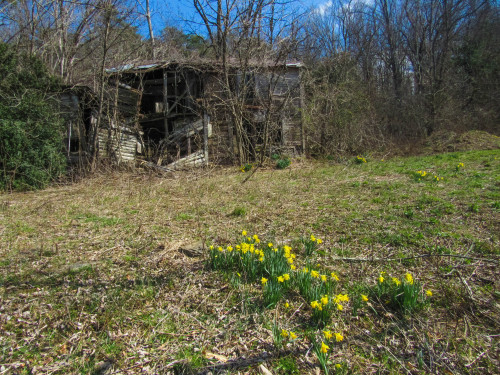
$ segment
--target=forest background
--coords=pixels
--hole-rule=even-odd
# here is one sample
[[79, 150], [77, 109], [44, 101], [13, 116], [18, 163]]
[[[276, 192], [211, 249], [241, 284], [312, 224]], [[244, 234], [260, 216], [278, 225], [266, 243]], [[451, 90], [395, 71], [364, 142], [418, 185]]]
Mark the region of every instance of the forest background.
[[[500, 16], [498, 2], [489, 0], [370, 0], [343, 0], [322, 2], [287, 0], [203, 0], [164, 2], [145, 0], [34, 0], [11, 1], [1, 0], [0, 5], [0, 33], [2, 41], [17, 55], [40, 59], [47, 68], [47, 74], [58, 77], [63, 85], [88, 85], [99, 95], [104, 89], [105, 69], [133, 61], [158, 60], [235, 60], [246, 66], [250, 60], [279, 62], [298, 61], [303, 62], [304, 105], [303, 111], [309, 155], [329, 157], [342, 154], [358, 154], [371, 150], [422, 144], [429, 135], [439, 131], [454, 132], [479, 129], [498, 134], [500, 111]], [[18, 91], [3, 91], [4, 112], [16, 106], [26, 87], [18, 85]], [[17, 67], [32, 60], [19, 57]], [[59, 166], [50, 169], [59, 172]], [[50, 94], [42, 93], [41, 99]]]

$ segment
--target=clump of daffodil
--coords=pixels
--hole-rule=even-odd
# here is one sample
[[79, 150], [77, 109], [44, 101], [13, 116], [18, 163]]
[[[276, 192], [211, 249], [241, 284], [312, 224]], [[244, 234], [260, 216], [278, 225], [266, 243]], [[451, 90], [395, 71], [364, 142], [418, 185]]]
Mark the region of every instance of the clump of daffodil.
[[315, 236], [316, 235], [311, 234], [309, 238], [302, 238], [301, 241], [303, 243], [306, 257], [307, 257], [313, 254], [317, 247], [317, 245], [322, 244], [323, 241]]
[[252, 169], [252, 165], [247, 163], [247, 164], [241, 166], [240, 169], [241, 172], [247, 172], [251, 170]]
[[427, 175], [427, 172], [424, 170], [419, 170], [415, 172], [413, 172], [412, 171], [413, 177], [416, 181], [420, 181], [424, 180]]
[[366, 163], [368, 161], [363, 157], [358, 155], [355, 159], [355, 163], [360, 164]]
[[333, 332], [328, 329], [322, 331], [323, 336], [313, 340], [313, 347], [322, 368], [325, 374], [328, 374], [328, 359], [331, 352], [331, 347], [344, 340], [344, 336], [339, 332]]
[[326, 294], [323, 294], [318, 300], [313, 300], [310, 304], [313, 310], [313, 317], [316, 321], [321, 322], [325, 324], [330, 320], [331, 316], [333, 310], [343, 311], [344, 307], [343, 303], [347, 303], [349, 301], [349, 297], [345, 294], [338, 294], [331, 298]]
[[[308, 301], [318, 301], [320, 305], [315, 310], [323, 311], [328, 310], [318, 320], [327, 320], [331, 312], [338, 308], [335, 303], [331, 302], [329, 296], [334, 295], [339, 278], [335, 272], [328, 273], [321, 270], [319, 264], [313, 270], [307, 262], [301, 272], [297, 270], [299, 266], [295, 265], [300, 261], [290, 245], [275, 245], [274, 241], [262, 241], [257, 234], [249, 234], [245, 228], [241, 232], [240, 242], [221, 246], [212, 244], [209, 248], [210, 254], [210, 265], [214, 269], [231, 274], [230, 278], [240, 282], [261, 283], [264, 303], [266, 307], [274, 307], [279, 301], [290, 289], [298, 288], [301, 295]], [[307, 240], [319, 244], [323, 242], [313, 234]], [[237, 272], [238, 278], [233, 277]]]
[[279, 348], [281, 348], [285, 342], [287, 342], [291, 343], [298, 338], [298, 335], [294, 332], [290, 330], [282, 329], [280, 329], [276, 323], [273, 323], [272, 329], [273, 337], [275, 345]]
[[420, 171], [415, 172], [422, 177], [424, 177], [428, 174], [427, 173], [426, 171], [418, 170]]
[[[420, 284], [416, 281], [411, 273], [407, 272], [401, 279], [397, 277], [390, 277], [391, 282], [382, 282], [378, 280], [376, 291], [380, 300], [385, 301], [390, 306], [395, 309], [400, 309], [408, 313], [420, 308], [423, 304], [427, 295], [429, 294], [423, 292]], [[381, 273], [379, 280], [384, 274], [386, 273]]]
[[456, 171], [458, 172], [462, 169], [460, 168], [464, 168], [464, 164], [465, 163], [461, 162], [456, 166]]

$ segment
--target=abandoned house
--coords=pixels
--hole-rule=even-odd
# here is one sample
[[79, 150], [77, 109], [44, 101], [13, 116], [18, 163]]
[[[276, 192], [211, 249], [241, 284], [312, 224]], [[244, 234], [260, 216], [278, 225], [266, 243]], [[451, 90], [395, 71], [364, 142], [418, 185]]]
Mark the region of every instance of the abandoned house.
[[[300, 79], [301, 63], [291, 63], [278, 65], [248, 66], [244, 69], [236, 64], [223, 68], [214, 63], [157, 62], [126, 65], [106, 70], [108, 74], [104, 108], [102, 112], [104, 116], [97, 133], [97, 142], [91, 142], [93, 126], [96, 122], [96, 110], [91, 108], [88, 91], [81, 89], [77, 92], [70, 91], [63, 100], [69, 107], [83, 110], [83, 120], [78, 126], [71, 116], [66, 116], [72, 120], [68, 128], [67, 147], [69, 155], [79, 155], [93, 144], [97, 145], [99, 157], [112, 159], [119, 162], [142, 160], [160, 166], [174, 167], [203, 165], [209, 162], [220, 164], [251, 161], [260, 156], [281, 153], [292, 155], [301, 154], [305, 148], [304, 132], [302, 118], [302, 89]], [[86, 95], [86, 100], [81, 99], [82, 92]]]

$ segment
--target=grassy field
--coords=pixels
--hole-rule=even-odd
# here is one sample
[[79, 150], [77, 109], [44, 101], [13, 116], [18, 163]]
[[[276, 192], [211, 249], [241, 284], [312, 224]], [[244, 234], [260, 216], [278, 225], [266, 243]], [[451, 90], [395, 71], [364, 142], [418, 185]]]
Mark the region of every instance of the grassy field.
[[[253, 374], [268, 370], [275, 374], [312, 374], [327, 371], [338, 374], [426, 374], [498, 374], [500, 323], [500, 149], [396, 158], [315, 162], [297, 160], [286, 170], [258, 169], [251, 177], [237, 168], [180, 172], [164, 176], [137, 173], [104, 174], [73, 184], [37, 192], [0, 195], [0, 374], [97, 374], [210, 373]], [[283, 245], [291, 246], [295, 270], [289, 269], [290, 280], [280, 283], [267, 262], [273, 253], [286, 254]], [[241, 265], [241, 241], [265, 250], [249, 264]], [[310, 304], [322, 296], [326, 283], [329, 301], [321, 311]], [[217, 252], [229, 262], [229, 256], [238, 255], [234, 263], [218, 263]], [[323, 285], [310, 270], [329, 277]], [[348, 301], [332, 303], [338, 294], [348, 296]], [[270, 295], [272, 286], [279, 288], [276, 299]], [[323, 331], [341, 334], [328, 339]], [[311, 245], [310, 234], [322, 240]], [[321, 342], [330, 348], [321, 353]], [[310, 289], [299, 283], [309, 280]], [[307, 280], [303, 268], [308, 267]]]

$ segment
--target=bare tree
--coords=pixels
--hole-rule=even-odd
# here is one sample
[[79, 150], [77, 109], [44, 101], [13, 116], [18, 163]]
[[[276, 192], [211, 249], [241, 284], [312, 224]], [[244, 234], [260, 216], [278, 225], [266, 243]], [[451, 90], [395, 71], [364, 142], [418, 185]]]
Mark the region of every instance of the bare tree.
[[[223, 89], [217, 94], [219, 102], [224, 103], [224, 111], [229, 117], [231, 139], [235, 139], [235, 144], [229, 147], [235, 151], [240, 163], [245, 163], [257, 158], [262, 159], [267, 148], [272, 134], [280, 121], [277, 117], [280, 108], [286, 105], [286, 100], [279, 103], [272, 100], [273, 92], [282, 76], [272, 73], [275, 67], [283, 67], [292, 50], [296, 47], [295, 39], [297, 30], [294, 24], [293, 14], [286, 14], [286, 5], [290, 6], [293, 2], [279, 3], [273, 0], [193, 0], [194, 5], [207, 32], [217, 62], [220, 68], [220, 78], [219, 86]], [[256, 115], [260, 120], [255, 120]]]
[[157, 58], [156, 57], [156, 51], [155, 40], [152, 23], [152, 17], [151, 13], [150, 0], [144, 0], [144, 4], [141, 0], [136, 0], [138, 5], [142, 10], [148, 26], [149, 37], [149, 41], [151, 45], [150, 56], [153, 59]]

